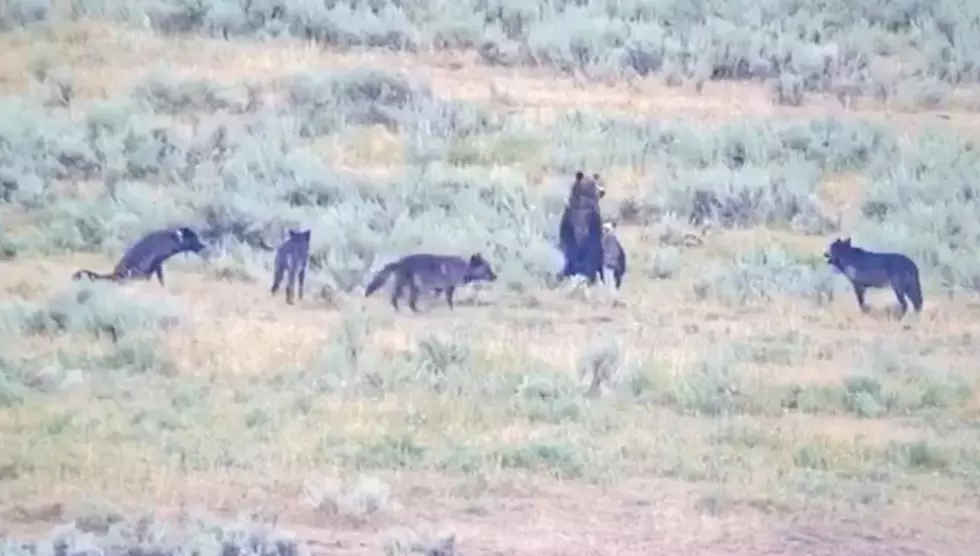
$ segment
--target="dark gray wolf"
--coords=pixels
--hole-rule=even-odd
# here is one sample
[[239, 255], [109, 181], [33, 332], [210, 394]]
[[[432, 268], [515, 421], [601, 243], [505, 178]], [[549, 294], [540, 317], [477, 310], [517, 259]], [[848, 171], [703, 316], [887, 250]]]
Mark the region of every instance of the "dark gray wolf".
[[370, 296], [387, 281], [390, 275], [394, 274], [396, 279], [391, 298], [391, 304], [398, 311], [398, 302], [405, 288], [409, 288], [409, 305], [413, 311], [418, 312], [417, 301], [422, 290], [429, 290], [438, 295], [444, 292], [448, 306], [454, 310], [453, 296], [458, 286], [477, 281], [495, 281], [497, 277], [486, 260], [478, 253], [468, 258], [423, 253], [408, 255], [383, 267], [368, 284], [365, 291], [365, 297]]
[[618, 290], [621, 286], [623, 277], [627, 269], [625, 250], [623, 248], [616, 235], [614, 223], [610, 221], [603, 224], [602, 228], [603, 232], [602, 241], [603, 269], [600, 275], [600, 279], [605, 283], [604, 273], [606, 269], [612, 270], [615, 286]]
[[305, 277], [309, 259], [309, 250], [311, 230], [301, 231], [289, 230], [289, 238], [276, 250], [273, 281], [270, 293], [274, 296], [280, 288], [283, 278], [288, 275], [286, 289], [286, 299], [288, 304], [294, 304], [294, 289], [298, 284], [298, 296], [301, 301], [304, 295]]
[[923, 304], [923, 298], [918, 266], [908, 257], [899, 253], [876, 253], [852, 246], [850, 237], [843, 239], [838, 239], [831, 243], [828, 250], [824, 255], [826, 261], [846, 276], [853, 286], [859, 306], [864, 313], [868, 312], [864, 297], [866, 288], [883, 288], [888, 286], [892, 288], [899, 303], [901, 311], [900, 319], [906, 315], [908, 308], [907, 300], [911, 302], [917, 313], [921, 311]]
[[165, 229], [151, 232], [142, 237], [126, 251], [111, 273], [103, 274], [82, 268], [74, 273], [71, 278], [76, 281], [85, 278], [92, 280], [107, 280], [118, 282], [133, 279], [148, 279], [155, 274], [160, 284], [164, 286], [163, 263], [176, 254], [187, 252], [200, 253], [206, 249], [196, 233], [187, 227]]
[[585, 176], [582, 171], [577, 171], [566, 206], [561, 218], [559, 230], [559, 243], [565, 258], [565, 265], [560, 275], [559, 280], [575, 275], [584, 275], [588, 280], [590, 285], [595, 283], [597, 277], [601, 277], [602, 267], [602, 222], [599, 207], [599, 201], [605, 194], [605, 189], [601, 186], [599, 174], [595, 174], [590, 178]]

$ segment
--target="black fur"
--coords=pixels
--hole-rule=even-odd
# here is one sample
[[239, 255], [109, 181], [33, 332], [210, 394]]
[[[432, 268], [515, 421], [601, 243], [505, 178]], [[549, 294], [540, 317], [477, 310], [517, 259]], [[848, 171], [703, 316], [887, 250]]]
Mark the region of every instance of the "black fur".
[[602, 223], [599, 205], [599, 201], [606, 193], [601, 185], [599, 175], [595, 174], [590, 178], [585, 176], [582, 171], [578, 171], [571, 189], [568, 201], [560, 222], [559, 233], [560, 246], [565, 258], [565, 265], [560, 275], [559, 280], [575, 275], [584, 275], [590, 284], [594, 284], [597, 278], [601, 278], [602, 268]]
[[409, 255], [387, 265], [379, 271], [366, 287], [365, 296], [370, 296], [387, 281], [390, 275], [394, 274], [396, 279], [391, 298], [391, 304], [398, 311], [398, 302], [405, 288], [409, 289], [409, 305], [413, 311], [418, 312], [417, 302], [422, 289], [434, 291], [437, 295], [444, 292], [448, 306], [454, 308], [453, 296], [458, 286], [477, 281], [494, 281], [497, 277], [486, 260], [478, 253], [468, 258], [421, 253]]
[[129, 248], [117, 264], [111, 273], [103, 274], [86, 269], [81, 269], [72, 274], [72, 279], [76, 281], [85, 278], [92, 280], [106, 280], [118, 282], [133, 279], [148, 279], [155, 274], [160, 284], [164, 286], [163, 263], [171, 257], [182, 252], [200, 253], [206, 249], [196, 233], [187, 227], [149, 232]]
[[876, 253], [852, 246], [850, 238], [835, 240], [824, 255], [827, 261], [848, 278], [852, 285], [860, 308], [864, 313], [869, 310], [864, 300], [866, 288], [883, 288], [888, 286], [892, 288], [899, 303], [901, 312], [900, 319], [906, 315], [908, 308], [907, 300], [912, 304], [916, 312], [920, 312], [923, 306], [923, 297], [918, 267], [908, 256], [898, 253]]
[[273, 281], [270, 293], [274, 296], [280, 287], [283, 279], [288, 273], [286, 289], [286, 299], [288, 304], [294, 304], [294, 291], [298, 284], [298, 299], [303, 300], [305, 281], [305, 277], [309, 259], [309, 250], [311, 230], [301, 231], [289, 230], [289, 238], [276, 250]]

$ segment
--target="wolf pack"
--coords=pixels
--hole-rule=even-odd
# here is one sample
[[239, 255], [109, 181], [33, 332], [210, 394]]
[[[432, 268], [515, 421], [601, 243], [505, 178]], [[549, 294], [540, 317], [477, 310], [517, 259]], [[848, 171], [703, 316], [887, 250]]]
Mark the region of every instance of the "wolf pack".
[[[611, 273], [616, 290], [621, 288], [627, 268], [627, 255], [617, 236], [615, 222], [603, 220], [599, 205], [606, 192], [599, 174], [587, 175], [579, 170], [575, 175], [559, 224], [559, 247], [564, 256], [564, 265], [557, 278], [559, 282], [574, 276], [583, 276], [591, 286], [598, 280], [605, 283], [607, 271]], [[372, 277], [365, 288], [365, 296], [372, 295], [393, 277], [390, 302], [395, 311], [407, 292], [409, 309], [419, 313], [418, 302], [423, 291], [445, 297], [448, 307], [454, 310], [454, 295], [459, 287], [476, 282], [492, 282], [498, 279], [489, 261], [479, 252], [466, 256], [448, 254], [412, 253], [385, 265]], [[900, 319], [907, 314], [909, 302], [917, 313], [922, 309], [923, 299], [918, 267], [908, 256], [898, 253], [868, 251], [854, 245], [849, 237], [835, 239], [823, 255], [827, 263], [851, 282], [860, 309], [866, 313], [870, 310], [865, 301], [866, 289], [891, 287], [899, 303]], [[203, 254], [207, 248], [196, 232], [187, 226], [151, 231], [129, 247], [111, 272], [103, 274], [84, 268], [73, 273], [72, 280], [104, 280], [118, 282], [136, 279], [148, 280], [154, 276], [164, 286], [163, 264], [170, 258], [181, 253]], [[285, 283], [286, 302], [293, 305], [297, 297], [302, 301], [309, 262], [311, 231], [289, 230], [287, 239], [276, 249], [270, 294], [275, 295]]]

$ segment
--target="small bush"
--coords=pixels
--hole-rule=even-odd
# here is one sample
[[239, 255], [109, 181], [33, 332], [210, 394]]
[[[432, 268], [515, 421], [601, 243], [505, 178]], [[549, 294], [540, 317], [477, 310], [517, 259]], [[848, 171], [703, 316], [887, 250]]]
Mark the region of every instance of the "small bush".
[[650, 267], [649, 274], [653, 279], [662, 280], [677, 278], [682, 264], [682, 254], [680, 250], [673, 246], [666, 246], [656, 250], [652, 258], [652, 263]]
[[8, 303], [0, 309], [0, 329], [6, 333], [17, 333], [26, 335], [43, 334], [67, 334], [84, 333], [99, 337], [106, 336], [115, 341], [132, 334], [137, 334], [170, 328], [179, 322], [179, 312], [176, 307], [165, 303], [140, 301], [124, 294], [112, 285], [93, 283], [73, 286], [70, 291], [59, 295], [40, 305], [23, 302]]
[[330, 480], [308, 481], [304, 488], [306, 501], [319, 511], [329, 516], [345, 516], [363, 519], [386, 508], [389, 501], [389, 486], [376, 478], [361, 476], [356, 483], [345, 488], [340, 482]]
[[98, 528], [86, 533], [73, 524], [60, 526], [41, 539], [27, 542], [10, 539], [0, 539], [0, 553], [16, 555], [37, 554], [122, 554], [147, 553], [171, 556], [187, 553], [200, 553], [214, 550], [246, 556], [305, 556], [310, 553], [307, 545], [287, 534], [261, 526], [245, 523], [225, 524], [209, 519], [198, 518], [177, 526], [156, 521], [148, 516], [136, 522], [125, 520], [114, 520], [105, 532]]
[[427, 530], [418, 531], [403, 527], [388, 529], [384, 534], [384, 539], [382, 545], [385, 556], [457, 556], [456, 545], [456, 537], [454, 533], [448, 532], [433, 533]]
[[735, 306], [770, 300], [779, 295], [786, 295], [810, 299], [820, 304], [833, 295], [838, 284], [832, 280], [833, 276], [824, 264], [812, 261], [804, 262], [791, 253], [780, 247], [771, 247], [763, 250], [744, 254], [730, 263], [710, 269], [693, 287], [697, 297], [712, 296], [728, 304]]
[[53, 14], [53, 8], [50, 0], [9, 0], [0, 5], [0, 30], [7, 31], [23, 27], [28, 27], [34, 24], [47, 21]]
[[157, 71], [152, 73], [133, 89], [132, 95], [134, 99], [145, 104], [157, 113], [174, 115], [194, 111], [213, 113], [221, 110], [243, 112], [244, 104], [238, 95], [231, 88], [206, 80], [182, 80], [164, 72]]

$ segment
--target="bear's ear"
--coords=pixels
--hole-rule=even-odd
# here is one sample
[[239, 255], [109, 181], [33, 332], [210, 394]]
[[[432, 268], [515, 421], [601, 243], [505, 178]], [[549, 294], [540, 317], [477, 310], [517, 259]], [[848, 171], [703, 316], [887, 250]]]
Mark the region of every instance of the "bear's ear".
[[581, 182], [584, 177], [584, 173], [581, 171], [577, 171], [575, 175], [575, 178], [576, 182]]

